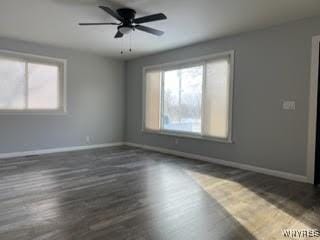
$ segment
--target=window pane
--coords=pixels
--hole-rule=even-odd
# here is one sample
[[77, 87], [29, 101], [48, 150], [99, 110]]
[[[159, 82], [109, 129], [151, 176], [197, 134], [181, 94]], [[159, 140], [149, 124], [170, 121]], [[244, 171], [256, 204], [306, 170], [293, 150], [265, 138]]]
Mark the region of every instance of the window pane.
[[25, 100], [26, 96], [25, 95], [26, 91], [25, 70], [25, 63], [17, 60], [13, 60], [4, 58], [0, 58], [0, 109], [4, 109], [11, 110], [21, 109], [25, 108]]
[[230, 79], [229, 75], [230, 69], [229, 59], [224, 59], [214, 60], [207, 63], [206, 74], [205, 98], [204, 103], [204, 134], [209, 136], [225, 138], [228, 136], [228, 130], [229, 94], [229, 87]]
[[200, 133], [201, 131], [201, 116], [202, 88], [203, 70], [203, 66], [197, 66], [193, 67], [175, 70], [172, 70], [164, 72], [164, 101], [163, 105], [164, 109], [163, 118], [163, 125], [164, 129], [169, 130], [189, 132]]
[[28, 109], [58, 109], [59, 105], [59, 70], [57, 66], [47, 65], [41, 64], [29, 63], [28, 66]]
[[145, 124], [147, 129], [154, 130], [159, 130], [160, 128], [160, 96], [161, 76], [161, 72], [159, 71], [151, 71], [146, 73], [145, 96]]

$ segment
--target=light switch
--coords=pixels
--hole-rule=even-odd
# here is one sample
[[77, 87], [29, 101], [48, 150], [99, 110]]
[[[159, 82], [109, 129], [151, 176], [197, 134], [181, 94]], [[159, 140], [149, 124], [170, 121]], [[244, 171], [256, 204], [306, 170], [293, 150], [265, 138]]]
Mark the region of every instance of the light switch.
[[283, 100], [282, 106], [283, 110], [295, 110], [295, 101], [289, 101], [285, 100], [284, 102]]

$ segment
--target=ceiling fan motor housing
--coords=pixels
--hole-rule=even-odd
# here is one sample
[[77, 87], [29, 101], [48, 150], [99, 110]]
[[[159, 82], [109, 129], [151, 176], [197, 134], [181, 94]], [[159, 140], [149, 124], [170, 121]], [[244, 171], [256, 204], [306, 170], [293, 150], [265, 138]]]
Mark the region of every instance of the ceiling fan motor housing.
[[117, 10], [117, 13], [124, 19], [124, 23], [130, 23], [130, 24], [132, 23], [134, 18], [135, 18], [136, 12], [135, 10], [128, 8], [121, 8]]
[[117, 10], [117, 12], [123, 19], [122, 26], [121, 24], [118, 28], [118, 32], [119, 31], [123, 34], [127, 34], [133, 31], [134, 27], [132, 24], [135, 17], [136, 11], [132, 9], [128, 8], [121, 8]]

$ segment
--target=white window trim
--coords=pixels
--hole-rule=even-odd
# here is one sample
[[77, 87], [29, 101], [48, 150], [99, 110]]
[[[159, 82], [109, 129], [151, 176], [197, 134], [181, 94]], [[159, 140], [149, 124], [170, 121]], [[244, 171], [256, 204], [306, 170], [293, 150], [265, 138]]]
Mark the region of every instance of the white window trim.
[[[234, 80], [234, 50], [227, 51], [203, 56], [184, 60], [165, 63], [164, 64], [152, 65], [143, 67], [142, 72], [143, 75], [142, 80], [143, 80], [142, 87], [142, 133], [148, 133], [162, 135], [177, 137], [189, 138], [196, 139], [213, 141], [223, 143], [234, 143], [233, 138], [233, 131], [232, 127], [233, 125], [232, 121], [233, 117], [232, 115], [233, 111]], [[229, 102], [228, 125], [228, 134], [227, 138], [212, 137], [208, 136], [203, 136], [202, 134], [187, 132], [170, 130], [166, 130], [162, 129], [162, 124], [160, 121], [160, 130], [150, 130], [145, 127], [145, 110], [146, 105], [145, 101], [146, 81], [146, 73], [148, 70], [157, 69], [166, 70], [171, 69], [175, 69], [179, 67], [183, 67], [194, 64], [203, 62], [203, 61], [220, 58], [226, 56], [230, 56], [230, 73], [229, 96]], [[162, 115], [159, 120], [162, 121]], [[159, 110], [162, 111], [162, 109]]]
[[0, 115], [67, 115], [67, 94], [66, 96], [67, 88], [67, 60], [65, 59], [48, 57], [48, 56], [37, 55], [26, 53], [7, 50], [0, 49], [0, 55], [7, 56], [14, 59], [21, 60], [33, 63], [38, 63], [60, 65], [59, 80], [59, 102], [60, 108], [51, 110], [47, 109], [11, 109], [13, 110], [7, 109], [0, 109]]

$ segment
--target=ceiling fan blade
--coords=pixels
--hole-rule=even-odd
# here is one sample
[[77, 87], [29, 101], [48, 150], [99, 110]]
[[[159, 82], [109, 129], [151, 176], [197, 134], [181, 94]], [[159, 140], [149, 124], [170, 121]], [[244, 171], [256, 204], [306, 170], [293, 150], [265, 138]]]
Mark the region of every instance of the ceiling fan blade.
[[121, 25], [117, 23], [79, 23], [80, 26], [87, 26], [102, 25]]
[[123, 35], [119, 30], [114, 37], [115, 38], [122, 38], [123, 36]]
[[99, 6], [99, 8], [100, 8], [109, 14], [116, 19], [122, 22], [123, 20], [124, 19], [120, 16], [114, 11], [110, 8], [105, 6]]
[[137, 24], [139, 24], [149, 22], [161, 20], [163, 20], [167, 19], [166, 15], [165, 15], [162, 13], [157, 13], [159, 14], [155, 14], [151, 15], [138, 18], [137, 18], [132, 21]]
[[153, 28], [148, 27], [141, 25], [136, 25], [135, 28], [142, 31], [153, 34], [154, 35], [160, 36], [164, 34], [164, 32]]

